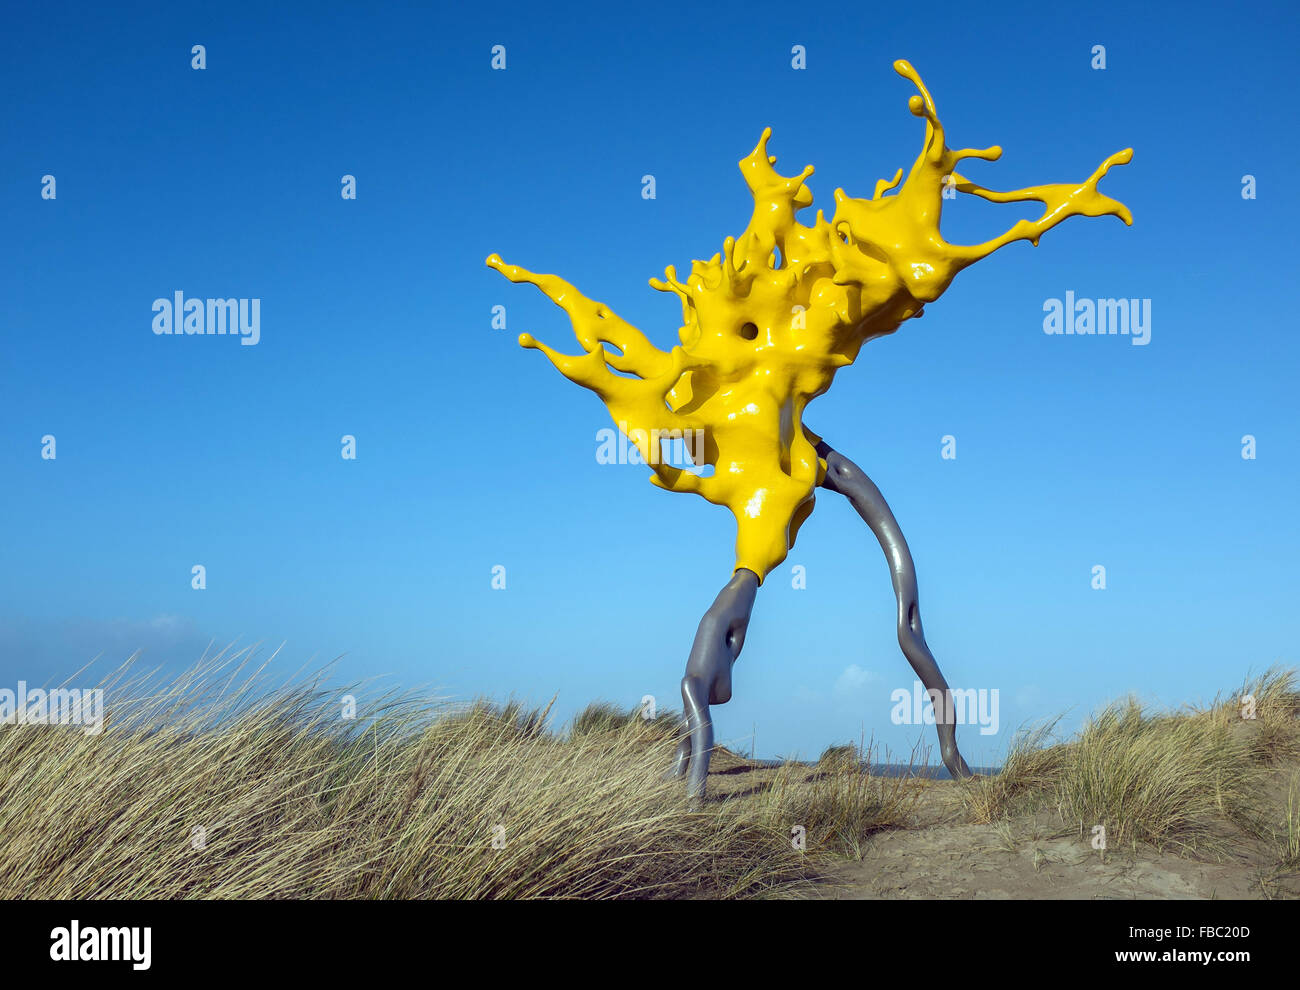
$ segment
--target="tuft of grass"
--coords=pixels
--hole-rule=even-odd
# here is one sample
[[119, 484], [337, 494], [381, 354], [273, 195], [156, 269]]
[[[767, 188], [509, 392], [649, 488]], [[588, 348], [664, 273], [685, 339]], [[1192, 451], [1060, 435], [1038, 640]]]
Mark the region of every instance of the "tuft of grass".
[[[875, 746], [834, 746], [827, 749], [810, 775], [806, 766], [788, 762], [778, 769], [769, 788], [757, 800], [758, 819], [788, 836], [800, 826], [808, 853], [829, 853], [862, 859], [867, 838], [884, 829], [906, 827], [914, 821], [916, 806], [927, 783], [911, 774], [880, 776], [870, 773], [875, 754]], [[891, 762], [887, 753], [884, 762]], [[915, 752], [911, 764], [915, 767]]]
[[1300, 870], [1300, 776], [1293, 775], [1289, 784], [1282, 832], [1279, 838], [1279, 867], [1286, 871]]
[[1247, 730], [1250, 756], [1255, 763], [1264, 766], [1276, 766], [1300, 759], [1300, 692], [1297, 688], [1296, 671], [1274, 665], [1254, 678], [1247, 677], [1239, 690], [1226, 699], [1221, 699], [1203, 716], [1230, 725], [1236, 731]]
[[[1189, 853], [1200, 850], [1222, 854], [1228, 849], [1225, 835], [1235, 828], [1270, 841], [1277, 833], [1268, 776], [1300, 758], [1300, 700], [1295, 671], [1273, 667], [1256, 677], [1247, 678], [1240, 689], [1204, 708], [1158, 713], [1146, 710], [1134, 699], [1111, 704], [1092, 717], [1072, 740], [1053, 742], [1057, 720], [1017, 733], [1000, 774], [963, 783], [962, 798], [969, 821], [992, 825], [1020, 812], [1054, 804], [1063, 819], [1090, 834], [1092, 826], [1104, 824], [1110, 847], [1144, 842]], [[1283, 828], [1295, 833], [1291, 811]], [[1284, 862], [1290, 840], [1281, 841]]]
[[1060, 745], [1049, 745], [1060, 716], [1048, 722], [1022, 729], [1013, 738], [1001, 771], [995, 774], [971, 777], [962, 782], [961, 798], [971, 821], [977, 824], [991, 824], [1004, 820], [1024, 806], [1043, 802], [1045, 794], [1061, 779], [1067, 748]]
[[1241, 815], [1250, 803], [1255, 783], [1249, 746], [1221, 720], [1185, 715], [1149, 715], [1135, 699], [1107, 706], [1087, 723], [1076, 740], [1067, 748], [1055, 790], [1063, 817], [1087, 829], [1100, 823], [1106, 827], [1109, 846], [1146, 842], [1160, 848], [1170, 845], [1189, 852], [1201, 848], [1217, 848], [1214, 823]]
[[175, 683], [123, 673], [106, 685], [107, 725], [99, 736], [68, 726], [0, 726], [0, 897], [91, 899], [168, 898], [596, 898], [739, 897], [780, 890], [810, 877], [805, 858], [793, 854], [786, 836], [764, 822], [713, 806], [688, 810], [677, 782], [662, 779], [672, 743], [627, 733], [580, 732], [563, 737], [546, 729], [546, 711], [481, 702], [462, 710], [412, 695], [386, 694], [348, 719], [340, 717], [342, 690], [327, 690], [318, 680], [274, 687], [242, 657], [207, 662]]
[[669, 711], [660, 712], [652, 718], [647, 718], [641, 709], [626, 710], [605, 701], [597, 701], [590, 704], [571, 719], [569, 730], [570, 738], [611, 733], [629, 733], [648, 742], [654, 740], [677, 739], [680, 733], [682, 720], [680, 714]]
[[821, 755], [816, 765], [819, 770], [830, 772], [836, 772], [842, 770], [856, 771], [860, 772], [864, 762], [862, 753], [856, 744], [847, 744], [833, 745], [826, 748]]

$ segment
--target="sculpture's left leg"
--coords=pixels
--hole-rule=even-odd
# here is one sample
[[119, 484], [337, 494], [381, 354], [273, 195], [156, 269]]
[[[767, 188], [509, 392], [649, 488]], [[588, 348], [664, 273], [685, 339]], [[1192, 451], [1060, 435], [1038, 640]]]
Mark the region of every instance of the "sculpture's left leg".
[[943, 699], [934, 705], [942, 761], [954, 778], [971, 777], [971, 772], [957, 747], [955, 732], [955, 712], [950, 689], [924, 638], [919, 611], [918, 588], [913, 559], [896, 519], [878, 488], [857, 465], [821, 440], [816, 445], [818, 455], [827, 462], [827, 472], [821, 486], [845, 495], [876, 536], [888, 560], [898, 608], [898, 639], [903, 652], [932, 699]]
[[684, 728], [670, 774], [687, 777], [687, 796], [690, 801], [699, 802], [704, 799], [707, 775], [714, 742], [710, 705], [723, 705], [732, 697], [732, 668], [741, 651], [759, 583], [758, 575], [745, 568], [738, 568], [699, 624], [681, 687], [685, 718]]

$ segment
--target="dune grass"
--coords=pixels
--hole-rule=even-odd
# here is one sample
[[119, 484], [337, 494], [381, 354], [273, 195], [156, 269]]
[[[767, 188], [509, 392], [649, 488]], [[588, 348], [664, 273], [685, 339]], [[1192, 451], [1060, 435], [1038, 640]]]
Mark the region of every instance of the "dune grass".
[[1246, 808], [1255, 773], [1245, 744], [1218, 720], [1174, 715], [1150, 715], [1134, 700], [1106, 707], [1091, 720], [1065, 755], [1056, 790], [1063, 817], [1087, 829], [1099, 823], [1106, 828], [1108, 846], [1147, 842], [1159, 848], [1170, 844], [1191, 851], [1211, 844], [1215, 819], [1237, 816]]
[[1278, 836], [1279, 852], [1279, 864], [1282, 869], [1290, 871], [1300, 870], [1300, 775], [1293, 775], [1289, 782], [1284, 819]]
[[[866, 841], [879, 830], [910, 826], [918, 802], [928, 782], [910, 775], [878, 775], [871, 772], [878, 751], [873, 743], [830, 746], [824, 751], [810, 775], [806, 766], [788, 762], [779, 768], [770, 785], [755, 797], [755, 812], [765, 822], [787, 833], [798, 827], [803, 845], [810, 853], [825, 853], [862, 859]], [[887, 753], [880, 762], [892, 763]], [[915, 751], [909, 765], [916, 765]]]
[[[645, 714], [597, 702], [557, 728], [546, 708], [482, 700], [459, 706], [418, 694], [387, 693], [348, 708], [356, 689], [327, 688], [321, 675], [274, 686], [247, 653], [207, 661], [174, 682], [124, 666], [106, 682], [106, 728], [97, 736], [72, 726], [0, 726], [0, 898], [733, 898], [788, 894], [821, 877], [821, 856], [863, 857], [872, 834], [915, 825], [918, 804], [936, 781], [872, 773], [874, 745], [829, 746], [815, 765], [791, 763], [753, 775], [758, 784], [690, 808], [678, 780], [665, 779], [681, 721], [676, 713]], [[1000, 826], [1015, 814], [1052, 812], [1065, 830], [1105, 825], [1110, 848], [1146, 843], [1186, 853], [1222, 851], [1225, 826], [1257, 836], [1277, 849], [1277, 876], [1300, 871], [1300, 699], [1293, 672], [1274, 669], [1206, 708], [1154, 713], [1131, 700], [1104, 707], [1071, 740], [1055, 741], [1056, 721], [1017, 734], [1000, 774], [956, 784], [970, 821]]]
[[1293, 798], [1282, 819], [1269, 802], [1271, 774], [1300, 757], [1300, 699], [1294, 671], [1274, 667], [1245, 682], [1240, 689], [1202, 709], [1154, 713], [1132, 698], [1106, 706], [1087, 721], [1075, 738], [1052, 744], [1055, 722], [1020, 733], [1013, 742], [1000, 775], [975, 779], [964, 786], [963, 799], [971, 821], [986, 824], [1002, 821], [1019, 812], [1053, 805], [1063, 821], [1090, 834], [1095, 825], [1105, 826], [1108, 848], [1143, 843], [1187, 853], [1224, 853], [1235, 829], [1270, 839], [1278, 843], [1280, 861], [1286, 862], [1300, 816]]
[[1059, 779], [1063, 763], [1063, 747], [1049, 745], [1060, 718], [1023, 729], [1014, 736], [1000, 771], [992, 776], [976, 776], [963, 784], [962, 798], [972, 822], [979, 824], [991, 824], [1004, 820], [1016, 811], [1042, 804], [1045, 795]]
[[544, 713], [520, 705], [452, 707], [414, 696], [387, 695], [358, 710], [356, 719], [340, 718], [342, 693], [312, 682], [269, 689], [262, 675], [221, 662], [206, 665], [173, 684], [125, 675], [107, 687], [107, 728], [98, 736], [67, 726], [7, 728], [0, 732], [0, 897], [83, 898], [479, 898], [740, 897], [783, 889], [810, 876], [807, 860], [792, 850], [786, 836], [763, 821], [713, 806], [689, 811], [677, 783], [663, 779], [673, 742], [667, 735], [650, 742], [635, 719], [609, 731], [551, 732]]
[[599, 701], [590, 704], [576, 715], [570, 723], [569, 732], [571, 737], [587, 734], [629, 733], [648, 742], [677, 739], [679, 732], [680, 715], [672, 711], [659, 712], [651, 716], [647, 710], [625, 710], [609, 702]]

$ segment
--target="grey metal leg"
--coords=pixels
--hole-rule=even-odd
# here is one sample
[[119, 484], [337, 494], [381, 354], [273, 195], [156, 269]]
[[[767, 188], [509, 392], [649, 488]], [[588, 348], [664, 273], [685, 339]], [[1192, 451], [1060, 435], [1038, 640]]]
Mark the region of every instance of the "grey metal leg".
[[897, 631], [901, 649], [924, 686], [934, 699], [936, 691], [943, 702], [934, 704], [942, 762], [956, 779], [972, 775], [958, 749], [955, 734], [955, 711], [949, 687], [924, 638], [919, 610], [917, 579], [913, 559], [898, 523], [879, 489], [857, 465], [822, 441], [817, 446], [817, 454], [827, 462], [828, 470], [821, 486], [846, 496], [877, 538], [889, 564], [898, 607]]
[[759, 583], [757, 574], [741, 567], [719, 594], [700, 622], [681, 685], [686, 724], [677, 748], [671, 773], [677, 776], [687, 776], [687, 796], [692, 801], [703, 801], [714, 738], [709, 706], [724, 704], [732, 697], [732, 666], [740, 654]]

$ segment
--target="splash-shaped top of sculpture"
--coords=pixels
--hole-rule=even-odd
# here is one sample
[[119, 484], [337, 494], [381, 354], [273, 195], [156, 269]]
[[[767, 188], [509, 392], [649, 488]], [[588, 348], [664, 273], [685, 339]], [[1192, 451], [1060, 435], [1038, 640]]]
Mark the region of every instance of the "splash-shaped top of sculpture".
[[[755, 202], [748, 228], [707, 262], [695, 261], [684, 283], [671, 265], [650, 286], [679, 295], [683, 310], [680, 344], [667, 353], [653, 346], [639, 330], [555, 275], [535, 274], [490, 255], [486, 263], [514, 282], [531, 282], [567, 312], [584, 354], [563, 355], [525, 333], [518, 340], [523, 347], [540, 349], [566, 378], [595, 392], [653, 470], [651, 482], [673, 492], [693, 492], [732, 511], [738, 526], [735, 564], [763, 577], [785, 559], [814, 503], [814, 491], [827, 469], [814, 448], [818, 438], [801, 423], [806, 405], [829, 388], [836, 370], [853, 362], [865, 340], [891, 333], [940, 296], [960, 270], [1015, 240], [1031, 241], [1070, 216], [1116, 216], [1131, 225], [1130, 210], [1096, 189], [1111, 166], [1131, 161], [1132, 148], [1113, 154], [1082, 184], [1052, 184], [999, 193], [972, 183], [953, 170], [962, 159], [998, 160], [1002, 148], [950, 150], [930, 95], [914, 67], [900, 59], [893, 68], [918, 88], [907, 105], [927, 122], [924, 146], [905, 181], [900, 168], [891, 181], [879, 180], [870, 199], [853, 198], [836, 188], [834, 214], [828, 221], [819, 209], [811, 227], [794, 219], [814, 198], [805, 183], [815, 169], [810, 165], [793, 178], [780, 175], [767, 151], [770, 127], [739, 166]], [[939, 225], [945, 184], [993, 202], [1039, 201], [1045, 206], [1041, 218], [1018, 222], [1000, 236], [975, 246], [945, 242]], [[659, 440], [680, 436], [704, 438], [691, 452], [697, 465], [712, 465], [712, 473], [689, 471], [661, 462]]]

